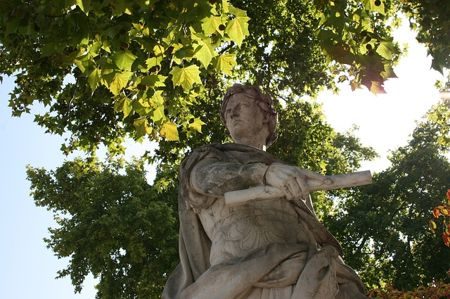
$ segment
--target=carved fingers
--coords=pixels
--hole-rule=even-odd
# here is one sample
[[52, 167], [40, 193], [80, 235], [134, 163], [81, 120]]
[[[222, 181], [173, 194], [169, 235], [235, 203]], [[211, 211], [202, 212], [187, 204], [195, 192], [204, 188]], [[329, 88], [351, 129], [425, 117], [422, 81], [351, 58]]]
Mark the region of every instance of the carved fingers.
[[303, 170], [296, 167], [278, 163], [272, 163], [267, 170], [265, 176], [265, 180], [266, 184], [270, 185], [279, 189], [284, 193], [285, 197], [289, 200], [297, 199], [301, 198], [306, 199], [310, 191], [307, 181], [309, 176], [309, 172], [303, 172]]

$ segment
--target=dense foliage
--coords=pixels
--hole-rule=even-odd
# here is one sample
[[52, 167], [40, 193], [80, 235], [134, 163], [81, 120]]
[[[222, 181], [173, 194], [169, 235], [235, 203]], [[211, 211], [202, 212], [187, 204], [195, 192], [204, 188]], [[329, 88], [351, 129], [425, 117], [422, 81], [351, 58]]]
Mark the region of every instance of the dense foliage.
[[384, 290], [380, 289], [376, 289], [369, 292], [369, 298], [386, 299], [420, 299], [424, 298], [429, 299], [447, 299], [450, 292], [450, 284], [440, 283], [436, 283], [427, 287], [421, 286], [413, 290], [409, 291], [400, 291], [394, 288], [390, 287]]
[[413, 0], [407, 1], [399, 1], [399, 8], [409, 16], [411, 27], [418, 30], [418, 41], [426, 45], [433, 59], [432, 65], [436, 70], [440, 70], [444, 67], [449, 68], [450, 62], [450, 57], [449, 53], [450, 45], [450, 7], [445, 0], [431, 0], [429, 1]]
[[409, 143], [393, 152], [391, 158], [391, 166], [374, 177], [374, 184], [367, 187], [351, 191], [342, 202], [339, 212], [327, 220], [329, 226], [345, 248], [346, 260], [360, 271], [364, 281], [371, 287], [383, 287], [388, 283], [401, 290], [410, 290], [419, 286], [424, 286], [436, 281], [449, 279], [447, 272], [449, 269], [450, 251], [444, 244], [428, 227], [432, 209], [440, 203], [450, 181], [450, 164], [446, 155], [449, 150], [449, 128], [450, 112], [448, 103], [443, 103], [428, 114], [429, 119], [416, 127]]
[[36, 117], [37, 122], [53, 133], [71, 132], [65, 150], [70, 151], [76, 148], [93, 149], [100, 143], [117, 145], [126, 134], [136, 138], [147, 136], [152, 140], [176, 140], [189, 141], [192, 135], [201, 131], [206, 119], [202, 110], [195, 113], [193, 107], [209, 99], [209, 93], [232, 80], [241, 80], [260, 85], [272, 93], [292, 99], [306, 94], [313, 95], [323, 86], [333, 87], [335, 80], [349, 80], [354, 87], [363, 84], [375, 92], [381, 91], [383, 80], [393, 76], [392, 67], [398, 56], [398, 50], [392, 40], [386, 21], [393, 12], [391, 1], [280, 1], [269, 0], [251, 1], [216, 1], [198, 0], [180, 1], [136, 0], [130, 1], [116, 0], [18, 1], [0, 1], [0, 74], [17, 75], [16, 87], [11, 96], [10, 105], [16, 116], [28, 111], [34, 100], [43, 103], [48, 107], [48, 112]]
[[36, 204], [50, 209], [54, 214], [58, 227], [50, 229], [50, 237], [45, 240], [49, 247], [60, 257], [70, 257], [70, 267], [60, 271], [58, 277], [70, 276], [76, 291], [80, 291], [86, 275], [90, 273], [99, 278], [97, 298], [157, 298], [165, 281], [164, 273], [173, 268], [177, 260], [177, 219], [174, 207], [170, 205], [170, 199], [177, 196], [168, 192], [159, 194], [147, 183], [142, 163], [134, 162], [121, 167], [116, 163], [105, 165], [100, 162], [75, 160], [71, 162], [66, 162], [55, 171], [47, 172], [43, 169], [28, 169], [28, 175], [32, 182], [33, 194]]

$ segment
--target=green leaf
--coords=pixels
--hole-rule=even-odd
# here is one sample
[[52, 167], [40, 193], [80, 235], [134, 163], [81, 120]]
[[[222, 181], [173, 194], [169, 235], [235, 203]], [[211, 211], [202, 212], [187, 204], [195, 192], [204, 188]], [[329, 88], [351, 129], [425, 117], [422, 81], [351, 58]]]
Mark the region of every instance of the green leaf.
[[160, 75], [149, 75], [142, 78], [141, 83], [142, 84], [149, 86], [158, 87], [164, 87], [165, 85], [164, 81], [166, 78], [166, 76]]
[[393, 78], [397, 78], [397, 77], [391, 65], [389, 64], [385, 64], [384, 67], [384, 71], [383, 71], [379, 74], [381, 75], [383, 79]]
[[164, 104], [164, 98], [162, 96], [162, 90], [157, 90], [153, 95], [150, 100], [150, 102], [151, 106], [155, 108], [155, 109], [160, 106], [163, 106]]
[[243, 10], [233, 6], [234, 5], [229, 5], [229, 12], [237, 17], [247, 17], [247, 15], [246, 11]]
[[82, 60], [78, 59], [75, 59], [74, 62], [75, 64], [79, 69], [83, 74], [86, 70], [86, 62]]
[[115, 73], [115, 74], [112, 81], [109, 85], [108, 87], [111, 92], [115, 95], [118, 95], [123, 88], [126, 87], [130, 79], [133, 74], [132, 72], [124, 71], [126, 72], [121, 72]]
[[363, 0], [363, 3], [366, 9], [385, 15], [386, 11], [385, 10], [385, 6], [384, 1], [387, 1], [385, 0]]
[[99, 55], [99, 52], [102, 47], [102, 43], [100, 41], [96, 41], [92, 43], [89, 48], [89, 54], [91, 57], [95, 57]]
[[114, 109], [119, 112], [122, 112], [125, 118], [130, 114], [133, 108], [132, 107], [132, 102], [129, 98], [125, 97], [121, 97], [116, 101], [114, 105]]
[[194, 58], [198, 59], [201, 62], [205, 69], [207, 68], [211, 61], [213, 57], [217, 55], [215, 51], [210, 43], [207, 39], [203, 39], [199, 38], [196, 41], [198, 45], [194, 52]]
[[164, 106], [159, 106], [154, 110], [152, 115], [151, 118], [154, 122], [157, 122], [165, 118], [164, 110]]
[[165, 49], [162, 45], [158, 44], [153, 47], [153, 54], [156, 56], [163, 56], [164, 54]]
[[88, 13], [90, 9], [91, 0], [90, 2], [90, 0], [76, 0], [76, 4], [85, 14], [89, 14]]
[[389, 41], [382, 41], [379, 45], [376, 51], [379, 55], [388, 60], [392, 60], [393, 56], [396, 51], [396, 49], [394, 43]]
[[119, 15], [126, 14], [131, 15], [132, 13], [131, 8], [132, 6], [130, 2], [128, 1], [120, 0], [118, 1], [113, 1], [114, 5], [112, 5], [114, 15], [117, 16], [121, 16]]
[[224, 13], [228, 13], [231, 5], [230, 5], [228, 0], [222, 0], [222, 9]]
[[126, 97], [123, 103], [123, 107], [122, 112], [123, 110], [124, 118], [125, 118], [131, 113], [132, 109], [132, 101], [128, 98]]
[[436, 228], [437, 230], [437, 226], [436, 224], [433, 220], [429, 220], [429, 227], [432, 232], [435, 232]]
[[150, 104], [148, 99], [144, 97], [140, 97], [135, 101], [133, 101], [133, 108], [135, 112], [141, 116], [147, 116], [150, 112], [152, 109], [150, 108]]
[[152, 58], [148, 58], [146, 61], [147, 70], [149, 70], [155, 67], [160, 66], [162, 61], [162, 57], [150, 57]]
[[225, 32], [234, 42], [240, 46], [245, 37], [249, 34], [248, 28], [248, 24], [249, 18], [247, 17], [243, 17], [239, 16], [228, 22]]
[[189, 124], [189, 127], [199, 132], [200, 133], [202, 133], [202, 125], [206, 124], [200, 119], [199, 118], [195, 118], [193, 122]]
[[203, 33], [207, 36], [208, 36], [217, 32], [222, 35], [223, 35], [223, 31], [219, 29], [219, 26], [223, 24], [222, 19], [220, 16], [213, 16], [205, 18], [202, 21], [202, 27]]
[[138, 137], [141, 137], [152, 133], [152, 127], [150, 127], [148, 122], [146, 118], [139, 118], [135, 120], [134, 120], [133, 124], [136, 130]]
[[126, 71], [131, 71], [132, 63], [136, 60], [137, 56], [134, 55], [134, 54], [127, 50], [123, 51], [120, 51], [114, 54], [112, 58], [113, 61], [116, 66], [120, 69]]
[[232, 70], [233, 68], [236, 64], [236, 58], [234, 54], [223, 54], [218, 57], [216, 62], [215, 64], [215, 68], [218, 72], [222, 72], [228, 75], [232, 75]]
[[97, 68], [95, 68], [90, 74], [88, 77], [88, 82], [90, 87], [92, 91], [96, 91], [94, 90], [98, 87], [100, 80], [100, 70]]
[[177, 125], [171, 122], [167, 122], [165, 123], [164, 123], [160, 131], [161, 136], [163, 136], [166, 140], [173, 141], [177, 141], [179, 140], [178, 131], [176, 126]]
[[174, 67], [170, 73], [171, 75], [172, 73], [172, 80], [175, 86], [182, 86], [182, 88], [186, 91], [190, 90], [192, 87], [194, 83], [202, 84], [201, 83], [201, 82], [199, 74], [200, 74], [198, 66], [194, 65], [190, 65], [190, 66], [183, 68], [178, 67]]

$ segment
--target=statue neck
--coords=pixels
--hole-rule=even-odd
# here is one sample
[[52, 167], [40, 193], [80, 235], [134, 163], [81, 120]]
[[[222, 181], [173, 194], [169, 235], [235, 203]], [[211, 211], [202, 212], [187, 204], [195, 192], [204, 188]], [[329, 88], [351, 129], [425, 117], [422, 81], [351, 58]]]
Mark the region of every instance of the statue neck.
[[261, 150], [265, 151], [266, 150], [266, 146], [265, 141], [259, 140], [256, 139], [258, 138], [246, 137], [242, 137], [244, 138], [235, 139], [234, 142], [238, 144], [242, 144], [248, 146]]

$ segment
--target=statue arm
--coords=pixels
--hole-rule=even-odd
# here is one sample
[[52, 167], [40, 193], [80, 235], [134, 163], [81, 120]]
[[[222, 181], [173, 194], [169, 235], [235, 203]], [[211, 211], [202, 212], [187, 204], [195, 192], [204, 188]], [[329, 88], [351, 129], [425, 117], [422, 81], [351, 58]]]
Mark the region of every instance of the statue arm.
[[235, 162], [225, 162], [212, 159], [204, 159], [194, 166], [190, 174], [190, 184], [195, 191], [202, 194], [210, 196], [223, 196], [225, 192], [244, 189], [255, 186], [263, 185], [264, 177], [268, 165], [261, 163], [255, 163], [243, 164]]

